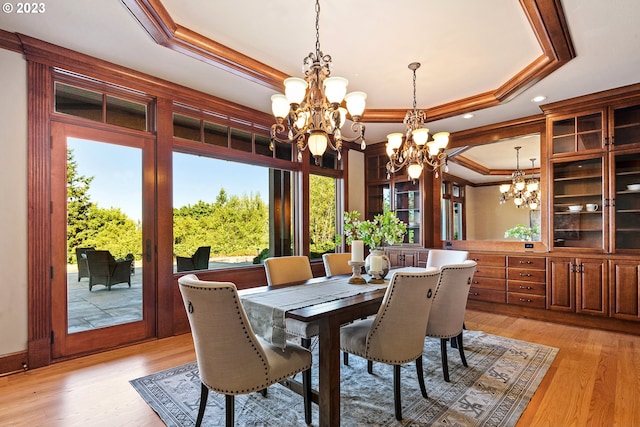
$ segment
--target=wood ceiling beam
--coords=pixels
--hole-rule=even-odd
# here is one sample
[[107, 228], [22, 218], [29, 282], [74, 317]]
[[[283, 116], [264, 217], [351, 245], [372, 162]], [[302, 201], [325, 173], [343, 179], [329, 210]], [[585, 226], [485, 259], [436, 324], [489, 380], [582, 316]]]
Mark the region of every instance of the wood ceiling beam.
[[[520, 0], [520, 4], [544, 53], [495, 90], [479, 94], [430, 108], [425, 110], [429, 121], [442, 119], [499, 105], [509, 101], [533, 85], [546, 77], [576, 56], [563, 9], [560, 0]], [[246, 79], [278, 91], [283, 91], [283, 80], [289, 76], [282, 72], [178, 24], [172, 18], [160, 0], [121, 0], [156, 43], [187, 55]], [[367, 109], [362, 119], [368, 123], [402, 123], [407, 109]]]

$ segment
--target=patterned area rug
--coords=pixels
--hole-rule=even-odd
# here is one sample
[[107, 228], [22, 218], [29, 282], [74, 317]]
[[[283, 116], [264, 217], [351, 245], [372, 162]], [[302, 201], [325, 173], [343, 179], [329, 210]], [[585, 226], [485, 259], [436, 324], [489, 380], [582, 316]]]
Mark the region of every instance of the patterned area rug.
[[[460, 361], [457, 349], [448, 348], [451, 383], [444, 382], [441, 368], [439, 339], [426, 339], [423, 359], [428, 398], [424, 399], [420, 394], [414, 364], [404, 365], [401, 370], [403, 419], [401, 423], [394, 419], [392, 367], [381, 363], [374, 363], [374, 375], [367, 374], [365, 361], [351, 354], [349, 366], [341, 367], [341, 426], [514, 426], [524, 410], [556, 355], [558, 349], [537, 344], [466, 330], [464, 334], [466, 356], [469, 367], [465, 368]], [[194, 362], [130, 381], [134, 388], [169, 427], [194, 426], [199, 403], [200, 387], [196, 363]], [[257, 393], [236, 396], [236, 426], [305, 426], [302, 397], [277, 384], [270, 387], [266, 399]], [[210, 392], [203, 426], [224, 426], [224, 396]], [[313, 425], [318, 426], [318, 409], [313, 405]], [[314, 385], [318, 379], [314, 374]]]

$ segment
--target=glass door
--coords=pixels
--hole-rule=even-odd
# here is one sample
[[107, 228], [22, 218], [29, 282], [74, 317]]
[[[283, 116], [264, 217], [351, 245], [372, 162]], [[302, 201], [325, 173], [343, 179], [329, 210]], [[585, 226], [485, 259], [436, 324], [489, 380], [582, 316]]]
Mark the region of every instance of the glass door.
[[614, 246], [616, 252], [637, 252], [640, 248], [640, 153], [623, 154], [615, 152], [613, 156], [614, 177], [612, 183], [612, 194], [614, 198], [615, 221], [613, 225]]
[[53, 357], [61, 357], [98, 350], [140, 340], [154, 335], [155, 311], [152, 225], [154, 221], [153, 190], [153, 173], [144, 173], [153, 166], [152, 140], [142, 137], [132, 136], [63, 124], [54, 123], [52, 127], [52, 220], [53, 270], [52, 293]]

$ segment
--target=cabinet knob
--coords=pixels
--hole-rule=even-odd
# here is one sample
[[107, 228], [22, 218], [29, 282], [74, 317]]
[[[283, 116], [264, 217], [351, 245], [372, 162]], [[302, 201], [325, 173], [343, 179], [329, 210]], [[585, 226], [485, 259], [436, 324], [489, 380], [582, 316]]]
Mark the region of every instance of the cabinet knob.
[[532, 261], [527, 261], [529, 260], [525, 261], [521, 260], [518, 262], [521, 264], [532, 264]]
[[479, 296], [479, 293], [475, 292], [469, 292], [470, 295], [475, 296]]
[[530, 299], [523, 298], [519, 298], [519, 301], [522, 302], [529, 302], [529, 303], [533, 301]]
[[533, 275], [530, 273], [520, 273], [518, 274], [522, 277], [530, 277]]
[[473, 283], [474, 284], [479, 284], [479, 282], [474, 280]]
[[530, 286], [524, 286], [520, 285], [519, 288], [521, 289], [532, 290], [532, 287]]

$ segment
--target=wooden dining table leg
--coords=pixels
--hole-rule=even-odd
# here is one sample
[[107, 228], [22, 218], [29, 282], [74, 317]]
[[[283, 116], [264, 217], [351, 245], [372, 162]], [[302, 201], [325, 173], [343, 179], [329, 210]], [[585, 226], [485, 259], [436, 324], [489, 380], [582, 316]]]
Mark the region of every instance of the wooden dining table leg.
[[319, 367], [318, 371], [319, 379], [319, 425], [322, 427], [340, 427], [340, 323], [333, 316], [329, 316], [319, 321]]

